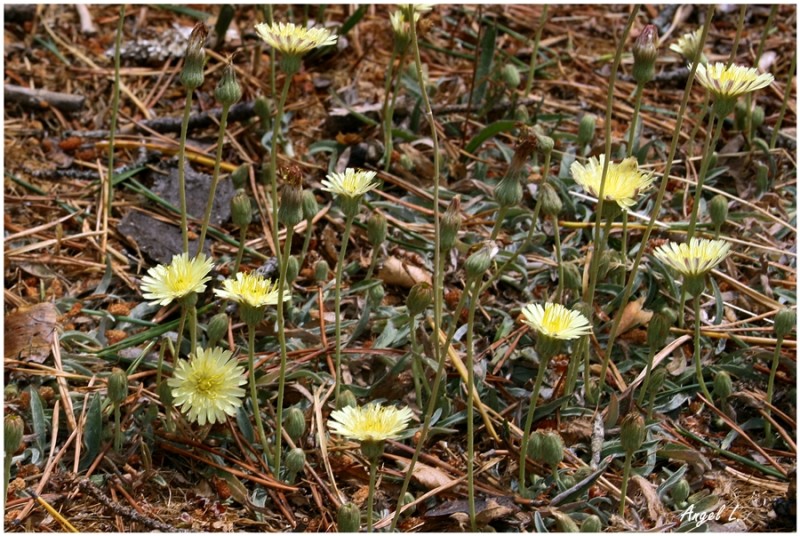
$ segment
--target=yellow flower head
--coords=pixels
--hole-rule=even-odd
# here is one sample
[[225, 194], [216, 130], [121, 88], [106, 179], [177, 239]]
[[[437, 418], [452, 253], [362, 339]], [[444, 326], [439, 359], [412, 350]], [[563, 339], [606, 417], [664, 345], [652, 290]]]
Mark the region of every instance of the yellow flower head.
[[[222, 298], [228, 299], [257, 309], [270, 305], [276, 305], [278, 302], [278, 281], [274, 282], [256, 273], [251, 273], [245, 274], [238, 272], [235, 279], [227, 279], [222, 283], [223, 289], [214, 289], [215, 294]], [[289, 292], [284, 292], [283, 298], [286, 302], [290, 297]]]
[[[700, 45], [700, 38], [703, 30], [699, 27], [697, 30], [685, 34], [678, 39], [678, 41], [670, 46], [670, 50], [671, 50], [679, 54], [689, 61], [693, 61], [698, 49]], [[704, 61], [705, 57], [701, 51], [700, 63], [703, 64], [707, 63], [707, 60]]]
[[[407, 19], [403, 10], [397, 10], [390, 15], [390, 21], [395, 34], [399, 39], [406, 39], [409, 37], [410, 29]], [[415, 23], [419, 20], [420, 14], [415, 11], [414, 16]]]
[[[615, 201], [621, 208], [626, 209], [633, 207], [636, 203], [639, 193], [650, 188], [655, 179], [652, 173], [639, 172], [637, 160], [632, 157], [624, 160], [618, 164], [609, 162], [603, 194], [606, 201]], [[590, 158], [585, 165], [575, 162], [571, 165], [571, 172], [574, 180], [587, 192], [599, 198], [605, 155], [600, 155], [599, 160], [595, 157]]]
[[164, 306], [168, 305], [174, 300], [179, 300], [193, 293], [203, 292], [206, 287], [205, 283], [210, 280], [209, 274], [213, 266], [213, 262], [202, 253], [192, 259], [188, 259], [188, 254], [184, 253], [173, 257], [172, 261], [168, 266], [160, 265], [150, 269], [142, 279], [142, 289], [144, 298]]
[[245, 391], [240, 386], [246, 383], [244, 369], [236, 364], [230, 351], [216, 347], [208, 350], [198, 348], [189, 361], [180, 360], [175, 368], [173, 377], [166, 382], [171, 387], [175, 406], [183, 406], [182, 410], [191, 421], [204, 425], [208, 422], [212, 424], [225, 421], [226, 416], [232, 416], [241, 405]]
[[654, 256], [684, 276], [695, 277], [704, 275], [724, 260], [728, 255], [730, 248], [730, 243], [723, 240], [713, 240], [692, 238], [689, 243], [678, 243], [670, 242], [655, 249]]
[[401, 409], [391, 406], [382, 406], [378, 404], [372, 404], [360, 407], [347, 406], [330, 414], [329, 428], [334, 432], [342, 436], [360, 441], [377, 442], [398, 438], [406, 428], [413, 415], [411, 410], [407, 407]]
[[327, 29], [321, 28], [304, 28], [291, 23], [275, 23], [271, 25], [267, 23], [258, 23], [255, 27], [257, 33], [266, 43], [283, 53], [288, 55], [301, 56], [316, 48], [336, 44], [337, 36]]
[[591, 325], [584, 315], [577, 311], [570, 310], [560, 304], [550, 303], [545, 303], [544, 307], [538, 304], [530, 304], [521, 309], [524, 317], [523, 322], [538, 333], [554, 339], [571, 340], [591, 333]]
[[343, 196], [349, 198], [359, 198], [365, 194], [378, 186], [378, 182], [373, 181], [377, 173], [373, 171], [358, 170], [353, 168], [347, 168], [344, 173], [331, 172], [327, 176], [327, 180], [322, 180], [323, 189], [332, 193], [338, 196]]
[[770, 73], [759, 74], [757, 69], [745, 67], [733, 64], [727, 67], [724, 63], [718, 62], [713, 65], [706, 66], [701, 64], [697, 66], [696, 74], [698, 81], [719, 99], [734, 99], [738, 97], [770, 85], [774, 79]]

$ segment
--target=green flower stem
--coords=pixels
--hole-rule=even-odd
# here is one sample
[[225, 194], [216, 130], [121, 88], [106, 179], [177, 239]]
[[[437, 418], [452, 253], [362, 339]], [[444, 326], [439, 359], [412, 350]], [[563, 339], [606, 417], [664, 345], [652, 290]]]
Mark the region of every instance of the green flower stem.
[[[697, 55], [692, 63], [680, 107], [677, 115], [676, 124], [661, 182], [651, 214], [650, 218], [641, 240], [641, 244], [647, 243], [659, 214], [666, 191], [668, 180], [677, 150], [682, 124], [691, 94], [691, 90], [702, 47], [698, 47]], [[625, 286], [618, 311], [623, 311], [627, 305], [632, 293], [634, 283], [638, 274], [638, 269], [646, 248], [640, 247], [638, 251]], [[623, 315], [616, 314], [610, 331], [606, 349], [607, 354], [611, 354], [621, 320]], [[709, 4], [705, 16], [705, 20], [700, 39], [701, 44], [705, 41], [713, 16], [714, 4]], [[588, 347], [585, 356], [585, 381], [589, 378]], [[606, 369], [602, 368], [600, 378], [600, 392], [605, 384]], [[695, 137], [691, 135], [690, 142]]]
[[197, 312], [196, 305], [193, 304], [188, 307], [188, 313], [187, 315], [190, 333], [190, 339], [191, 343], [190, 350], [190, 354], [195, 354], [197, 347]]
[[647, 393], [649, 393], [650, 381], [652, 369], [653, 362], [655, 354], [655, 348], [650, 348], [648, 354], [648, 361], [645, 375], [640, 391], [638, 399], [638, 405], [643, 406], [644, 400]]
[[301, 265], [304, 261], [306, 257], [310, 243], [311, 238], [313, 233], [313, 218], [308, 218], [306, 221], [306, 231], [299, 261]]
[[397, 51], [395, 46], [393, 48], [386, 75], [384, 90], [384, 101], [382, 113], [383, 121], [384, 145], [384, 171], [388, 172], [390, 168], [393, 144], [392, 133], [392, 120], [393, 110], [391, 106], [392, 97], [391, 97], [394, 73], [393, 71], [394, 63], [397, 57]]
[[[593, 244], [600, 244], [600, 217], [603, 213], [604, 198], [608, 167], [610, 163], [612, 139], [611, 126], [611, 118], [613, 109], [614, 91], [617, 75], [622, 56], [622, 52], [635, 19], [641, 6], [635, 5], [631, 10], [626, 26], [621, 36], [609, 77], [605, 124], [605, 155], [598, 196]], [[593, 305], [594, 294], [597, 281], [597, 264], [599, 260], [599, 248], [595, 247], [595, 253], [592, 257], [590, 272], [590, 283], [583, 301], [590, 305]]]
[[710, 163], [712, 153], [720, 136], [723, 123], [724, 117], [719, 117], [715, 126], [716, 113], [711, 113], [709, 117], [708, 131], [710, 135], [706, 139], [706, 143], [703, 153], [703, 158], [697, 184], [696, 191], [689, 224], [687, 229], [686, 242], [689, 242], [694, 235], [696, 225], [699, 211], [699, 207], [702, 196], [702, 191]]
[[180, 322], [177, 334], [175, 353], [174, 357], [176, 362], [179, 357], [180, 357], [182, 341], [188, 315], [188, 305], [182, 305], [182, 310]]
[[120, 5], [120, 11], [115, 42], [114, 65], [114, 82], [111, 107], [111, 116], [109, 136], [108, 154], [109, 167], [107, 176], [108, 184], [107, 197], [105, 205], [106, 214], [104, 218], [106, 222], [111, 214], [114, 195], [114, 160], [115, 138], [117, 126], [119, 108], [120, 80], [120, 59], [121, 43], [124, 25], [125, 13], [125, 5]]
[[[628, 228], [628, 213], [627, 209], [623, 209], [621, 218], [622, 222], [621, 258], [625, 266], [627, 266], [627, 250]], [[624, 285], [626, 278], [626, 269], [623, 269], [620, 276], [621, 280], [618, 282], [622, 285]]]
[[[270, 161], [269, 174], [271, 189], [272, 221], [273, 241], [275, 248], [275, 253], [278, 258], [278, 262], [281, 263], [280, 252], [280, 244], [278, 232], [278, 199], [277, 176], [277, 154], [279, 146], [280, 127], [284, 108], [292, 78], [295, 73], [291, 72], [287, 72], [276, 111], [276, 115], [273, 121], [273, 128], [270, 155]], [[271, 61], [274, 63], [274, 56]], [[273, 56], [275, 52], [273, 49]]]
[[558, 267], [558, 282], [556, 296], [556, 302], [561, 304], [563, 296], [564, 278], [564, 266], [562, 260], [562, 255], [558, 215], [553, 216], [553, 222], [555, 245], [556, 260]]
[[[780, 353], [783, 342], [783, 337], [778, 336], [777, 339], [775, 350], [773, 355], [769, 378], [766, 397], [766, 402], [771, 406], [774, 394], [774, 387], [775, 379], [780, 357]], [[772, 429], [772, 425], [770, 421], [765, 419], [764, 429], [766, 441], [771, 441]], [[771, 415], [771, 409], [766, 406], [765, 411], [767, 415]]]
[[269, 449], [261, 418], [256, 388], [254, 358], [255, 338], [255, 324], [248, 324], [248, 359], [249, 381], [252, 408], [260, 441], [262, 445], [264, 456], [268, 456]]
[[373, 533], [373, 518], [374, 498], [375, 486], [376, 488], [377, 467], [379, 462], [379, 458], [373, 458], [369, 460], [370, 464], [369, 486], [368, 491], [367, 520], [367, 533]]
[[637, 83], [634, 96], [634, 110], [629, 135], [627, 151], [627, 157], [631, 157], [633, 153], [634, 141], [638, 141], [637, 128], [637, 124], [640, 112], [644, 84], [640, 83]]
[[381, 247], [373, 247], [371, 255], [370, 264], [364, 280], [369, 280], [372, 276], [375, 267], [377, 262], [377, 258]]
[[338, 406], [341, 387], [341, 314], [340, 310], [341, 300], [341, 290], [346, 251], [350, 235], [352, 224], [357, 211], [352, 211], [352, 213], [347, 215], [345, 225], [339, 256], [337, 262], [335, 290], [335, 382], [335, 400]]
[[687, 158], [691, 158], [694, 153], [694, 142], [701, 125], [702, 125], [707, 113], [712, 113], [710, 107], [710, 92], [704, 89], [704, 98], [703, 103], [699, 110], [699, 113], [693, 126], [688, 139], [686, 152]]
[[538, 54], [538, 50], [542, 31], [547, 19], [547, 14], [548, 4], [542, 4], [543, 9], [535, 35], [533, 47], [531, 54], [529, 69], [529, 73], [526, 84], [525, 91], [526, 96], [530, 95], [535, 74], [535, 66]]
[[694, 359], [697, 378], [698, 382], [703, 393], [709, 404], [713, 404], [711, 395], [704, 381], [701, 363], [700, 316], [700, 294], [694, 297], [694, 319], [695, 323], [694, 338]]
[[156, 392], [158, 392], [161, 382], [163, 363], [164, 359], [164, 355], [166, 351], [167, 345], [162, 343], [159, 352], [159, 356], [157, 365], [156, 388]]
[[466, 362], [467, 374], [467, 406], [466, 410], [467, 430], [467, 467], [468, 489], [468, 502], [471, 531], [477, 533], [475, 502], [474, 475], [474, 394], [475, 383], [474, 376], [474, 321], [481, 287], [479, 278], [472, 285], [473, 291], [469, 301], [467, 328], [467, 338], [466, 342], [467, 350]]
[[647, 420], [652, 420], [652, 417], [654, 409], [654, 405], [657, 392], [657, 389], [653, 388], [649, 385], [646, 386], [649, 392], [649, 395], [647, 411]]
[[491, 240], [496, 240], [497, 237], [502, 226], [502, 223], [509, 208], [504, 206], [503, 207], [499, 207], [497, 212], [495, 224], [491, 236]]
[[198, 246], [197, 255], [203, 250], [204, 243], [210, 219], [219, 178], [224, 140], [226, 131], [227, 121], [230, 105], [223, 104], [220, 117], [219, 135], [218, 135], [215, 161], [211, 185], [204, 214]]
[[239, 244], [233, 272], [234, 274], [238, 273], [243, 257], [245, 247], [245, 243], [247, 231], [247, 227], [245, 225], [240, 229]]
[[784, 118], [788, 103], [792, 93], [791, 88], [796, 66], [796, 51], [793, 53], [784, 92], [784, 98], [782, 102], [779, 114], [774, 126], [769, 145], [770, 150], [775, 148], [781, 124]]
[[623, 476], [620, 492], [620, 497], [619, 516], [624, 518], [624, 514], [627, 492], [628, 483], [630, 475], [632, 459], [632, 453], [626, 453], [625, 458]]
[[[734, 63], [736, 56], [742, 32], [744, 23], [745, 16], [748, 5], [743, 3], [740, 7], [739, 14], [737, 21], [737, 25], [736, 32], [729, 57], [726, 67], [730, 67], [730, 65]], [[769, 27], [767, 26], [765, 29]]]
[[114, 436], [114, 449], [118, 454], [121, 450], [122, 444], [121, 421], [121, 413], [119, 404], [114, 404], [113, 406], [115, 427]]
[[286, 227], [286, 236], [280, 269], [278, 287], [277, 322], [278, 337], [280, 345], [280, 362], [278, 392], [276, 412], [276, 431], [274, 461], [273, 471], [276, 477], [280, 478], [280, 474], [282, 450], [282, 421], [287, 359], [287, 351], [285, 329], [284, 306], [284, 296], [288, 266], [288, 260], [290, 256], [293, 232], [293, 227]]
[[422, 388], [424, 368], [422, 362], [419, 347], [419, 343], [416, 336], [416, 314], [410, 317], [410, 331], [409, 335], [411, 343], [412, 361], [412, 370], [417, 404], [420, 409], [423, 407]]
[[181, 215], [181, 226], [183, 246], [183, 253], [189, 254], [186, 191], [185, 184], [185, 149], [188, 130], [188, 125], [191, 109], [193, 91], [189, 90], [187, 94], [182, 121], [178, 155], [178, 170], [179, 192]]
[[[763, 31], [756, 54], [755, 61], [755, 65], [759, 64], [769, 32], [773, 26], [774, 18], [777, 13], [778, 5], [772, 5], [767, 21], [764, 27]], [[753, 138], [752, 127], [752, 112], [754, 93], [751, 92], [746, 95], [746, 108], [747, 112], [746, 117], [746, 127], [745, 129], [747, 141], [751, 142]]]
[[520, 451], [519, 490], [522, 495], [526, 487], [526, 461], [529, 439], [537, 400], [549, 362], [551, 356], [540, 355], [540, 364], [538, 369], [534, 387], [531, 394], [528, 411], [525, 423]]

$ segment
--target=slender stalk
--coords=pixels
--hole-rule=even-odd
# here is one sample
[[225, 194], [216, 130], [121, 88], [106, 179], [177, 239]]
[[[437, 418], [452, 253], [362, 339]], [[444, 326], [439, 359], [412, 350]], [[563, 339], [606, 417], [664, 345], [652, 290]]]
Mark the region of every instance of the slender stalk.
[[736, 32], [729, 57], [726, 66], [730, 68], [730, 65], [734, 63], [738, 49], [739, 44], [743, 28], [746, 11], [748, 5], [743, 3], [740, 7], [739, 15], [737, 21], [737, 25]]
[[[778, 335], [775, 350], [773, 355], [768, 384], [766, 398], [767, 403], [771, 405], [773, 400], [775, 379], [780, 357], [781, 348], [784, 338]], [[771, 442], [772, 426], [770, 420], [765, 420], [764, 431], [766, 441]], [[765, 411], [767, 415], [771, 415], [771, 409], [766, 406]]]
[[657, 389], [652, 386], [648, 382], [647, 388], [649, 392], [648, 406], [647, 411], [647, 420], [652, 420], [652, 417], [654, 409], [654, 404], [657, 392]]
[[106, 232], [103, 238], [103, 251], [107, 240], [107, 226], [108, 218], [111, 214], [114, 195], [114, 161], [115, 139], [118, 118], [120, 86], [121, 85], [120, 74], [120, 56], [122, 35], [124, 26], [125, 10], [125, 4], [120, 6], [119, 19], [116, 34], [114, 60], [114, 83], [111, 107], [111, 116], [109, 136], [108, 155], [109, 166], [107, 176], [108, 183], [107, 194], [103, 219], [106, 224], [105, 226]]
[[712, 398], [703, 378], [703, 372], [701, 362], [700, 318], [700, 294], [694, 297], [694, 319], [695, 323], [694, 338], [694, 358], [697, 380], [704, 395], [710, 404], [712, 404]]
[[521, 494], [526, 487], [526, 461], [529, 439], [537, 400], [549, 362], [550, 356], [540, 355], [541, 361], [538, 369], [534, 387], [531, 394], [528, 411], [525, 423], [520, 451], [519, 489]]
[[206, 235], [210, 219], [219, 178], [224, 140], [226, 130], [228, 114], [231, 106], [223, 104], [220, 119], [220, 123], [213, 174], [201, 229], [198, 248], [196, 255], [199, 255], [203, 248]]
[[[755, 63], [757, 66], [763, 53], [763, 52], [768, 33], [772, 27], [775, 15], [777, 14], [778, 5], [772, 5], [770, 11], [767, 21], [764, 27], [763, 31], [756, 54]], [[746, 119], [746, 126], [747, 140], [751, 141], [753, 137], [752, 130], [752, 113], [754, 94], [755, 93], [751, 92], [746, 95], [746, 108], [747, 112]]]
[[188, 305], [182, 305], [182, 310], [181, 317], [177, 334], [175, 354], [174, 357], [176, 361], [180, 356], [183, 339], [184, 332], [188, 315]]
[[473, 283], [473, 291], [471, 296], [468, 310], [467, 337], [466, 343], [467, 349], [466, 365], [467, 371], [467, 406], [466, 410], [467, 430], [467, 462], [468, 484], [468, 499], [470, 523], [472, 532], [477, 532], [475, 502], [474, 477], [474, 390], [475, 386], [474, 375], [474, 323], [480, 288], [479, 279]]
[[634, 141], [638, 141], [638, 133], [637, 124], [640, 112], [644, 84], [641, 83], [637, 83], [634, 98], [634, 110], [629, 135], [627, 151], [627, 157], [631, 157], [633, 153]]
[[[628, 213], [627, 209], [623, 209], [621, 218], [622, 222], [621, 257], [625, 267], [627, 265], [627, 250], [628, 228]], [[626, 277], [626, 268], [621, 273], [621, 279], [620, 283], [624, 285]]]
[[619, 516], [624, 518], [624, 514], [627, 492], [628, 482], [630, 475], [632, 459], [632, 455], [626, 452], [625, 458], [623, 476], [620, 492], [620, 497]]
[[[698, 47], [697, 54], [692, 63], [680, 107], [677, 116], [675, 128], [658, 193], [640, 244], [646, 244], [649, 240], [655, 222], [659, 214], [666, 191], [668, 180], [677, 150], [682, 124], [691, 94], [691, 90], [700, 56], [702, 52], [702, 45], [705, 41], [713, 17], [714, 5], [710, 4], [707, 8], [700, 39], [701, 46]], [[646, 248], [640, 247], [638, 251], [625, 287], [618, 311], [623, 311], [627, 305], [632, 292], [640, 263]], [[606, 349], [607, 354], [611, 354], [623, 314], [616, 314], [610, 331]], [[606, 361], [600, 375], [600, 390], [602, 391], [605, 381], [607, 362]], [[589, 379], [588, 346], [585, 356], [585, 380]]]
[[337, 264], [335, 290], [335, 351], [335, 400], [338, 406], [341, 385], [341, 314], [340, 310], [341, 298], [341, 290], [344, 264], [346, 251], [350, 235], [353, 220], [356, 214], [354, 210], [352, 214], [347, 216], [339, 256], [337, 260]]
[[373, 533], [373, 519], [374, 495], [376, 483], [378, 461], [378, 458], [369, 459], [370, 463], [370, 470], [368, 494], [367, 517], [367, 533]]
[[255, 336], [255, 323], [248, 325], [248, 359], [249, 381], [250, 392], [252, 409], [254, 414], [258, 434], [262, 445], [264, 456], [268, 456], [269, 448], [262, 422], [261, 417], [257, 394], [255, 378], [254, 358]]
[[706, 143], [703, 153], [703, 158], [696, 188], [695, 196], [686, 237], [687, 243], [693, 238], [698, 216], [700, 202], [702, 198], [702, 191], [710, 163], [711, 158], [711, 154], [720, 136], [724, 118], [719, 117], [715, 126], [716, 113], [711, 112], [709, 119], [708, 129], [709, 135], [706, 139]]
[[114, 450], [118, 453], [120, 452], [122, 444], [121, 421], [121, 413], [119, 404], [114, 404], [114, 420], [115, 424], [114, 441]]
[[508, 209], [509, 208], [504, 206], [499, 208], [497, 212], [495, 224], [491, 236], [491, 240], [496, 240]]
[[412, 360], [412, 369], [417, 406], [421, 409], [424, 403], [422, 396], [422, 377], [424, 369], [422, 366], [421, 357], [419, 351], [419, 344], [416, 335], [416, 314], [410, 317], [410, 331], [409, 335], [411, 344]]
[[556, 302], [561, 303], [563, 298], [564, 274], [564, 266], [562, 260], [562, 256], [559, 223], [558, 217], [556, 214], [553, 218], [554, 235], [555, 245], [556, 260], [558, 267], [558, 282], [556, 296]]
[[384, 101], [382, 113], [383, 121], [384, 145], [384, 171], [388, 172], [391, 164], [391, 155], [393, 147], [392, 128], [393, 111], [391, 107], [391, 101], [392, 85], [394, 74], [394, 63], [397, 57], [397, 46], [393, 47], [389, 64], [387, 70], [384, 89]]
[[276, 411], [276, 433], [273, 471], [276, 477], [280, 478], [280, 474], [282, 450], [282, 422], [283, 406], [287, 360], [287, 349], [285, 331], [284, 304], [284, 296], [288, 266], [288, 260], [291, 253], [292, 238], [294, 229], [289, 226], [286, 230], [286, 236], [280, 269], [278, 288], [277, 321], [278, 336], [280, 347], [280, 361], [278, 395]]
[[195, 354], [197, 347], [197, 312], [196, 305], [192, 304], [193, 305], [188, 306], [188, 314], [187, 314], [190, 333], [190, 339], [191, 343], [190, 350], [190, 354]]
[[771, 136], [769, 146], [770, 150], [774, 149], [776, 145], [781, 123], [782, 123], [792, 92], [791, 90], [792, 86], [792, 79], [793, 79], [796, 67], [796, 50], [792, 56], [786, 84], [784, 91], [784, 98], [781, 105], [780, 111]]
[[371, 255], [370, 262], [366, 275], [364, 279], [367, 280], [371, 279], [375, 267], [377, 262], [377, 258], [380, 250], [380, 246], [373, 248]]
[[650, 348], [648, 354], [648, 361], [645, 375], [640, 391], [638, 399], [638, 403], [641, 407], [644, 402], [645, 396], [649, 391], [652, 368], [655, 352], [655, 348]]
[[164, 345], [162, 339], [162, 344], [160, 348], [157, 366], [156, 388], [156, 392], [159, 392], [159, 388], [161, 384], [162, 370], [163, 366], [164, 356], [167, 347], [165, 343]]
[[278, 262], [281, 264], [278, 228], [278, 199], [277, 176], [277, 154], [279, 145], [280, 128], [285, 104], [288, 94], [289, 87], [294, 73], [287, 72], [276, 111], [276, 115], [273, 121], [273, 128], [270, 155], [270, 163], [269, 174], [271, 189], [272, 220], [273, 242], [275, 246], [275, 253], [278, 258]]
[[548, 4], [542, 4], [542, 12], [536, 32], [529, 66], [529, 73], [526, 84], [525, 91], [526, 96], [530, 94], [535, 76], [535, 66], [538, 54], [538, 50], [542, 31], [547, 18]]
[[239, 246], [233, 272], [234, 274], [238, 273], [243, 257], [245, 247], [245, 243], [247, 231], [247, 227], [243, 225], [240, 229]]
[[188, 129], [188, 124], [191, 111], [191, 106], [193, 93], [190, 89], [187, 94], [182, 121], [178, 157], [178, 182], [181, 213], [181, 226], [183, 246], [183, 253], [189, 254], [187, 211], [185, 179], [185, 148]]
[[304, 261], [306, 257], [310, 243], [311, 238], [313, 233], [313, 218], [308, 218], [306, 221], [306, 231], [304, 240], [299, 261], [301, 265]]

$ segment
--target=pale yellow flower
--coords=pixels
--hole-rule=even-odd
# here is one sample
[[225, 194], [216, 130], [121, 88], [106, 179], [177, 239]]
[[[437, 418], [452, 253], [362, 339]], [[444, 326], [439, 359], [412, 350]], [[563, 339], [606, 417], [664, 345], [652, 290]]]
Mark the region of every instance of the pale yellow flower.
[[[698, 28], [697, 30], [685, 34], [678, 39], [678, 41], [670, 46], [670, 50], [671, 50], [681, 55], [688, 61], [693, 61], [698, 49], [700, 45], [700, 39], [702, 32], [702, 28]], [[707, 63], [705, 56], [701, 51], [700, 63], [703, 64]]]
[[343, 196], [351, 199], [360, 197], [378, 186], [378, 182], [373, 181], [377, 173], [373, 171], [358, 170], [353, 168], [347, 168], [344, 173], [331, 172], [327, 176], [327, 180], [322, 180], [323, 189], [332, 193], [338, 196]]
[[553, 339], [568, 340], [576, 339], [581, 336], [590, 334], [592, 330], [588, 319], [580, 312], [571, 310], [559, 304], [551, 303], [545, 303], [544, 308], [539, 304], [530, 304], [524, 307], [521, 311], [524, 317], [523, 322], [539, 334], [544, 335]]
[[306, 28], [290, 23], [281, 23], [270, 24], [266, 23], [256, 24], [255, 29], [258, 34], [266, 43], [285, 54], [297, 56], [301, 56], [316, 48], [336, 44], [337, 36], [327, 29], [321, 28]]
[[713, 240], [692, 238], [689, 243], [680, 243], [670, 242], [655, 249], [653, 253], [655, 257], [684, 276], [695, 277], [704, 275], [723, 261], [728, 255], [730, 248], [730, 243], [723, 240]]
[[391, 406], [382, 406], [377, 403], [361, 407], [347, 406], [330, 414], [329, 428], [336, 434], [363, 442], [377, 442], [398, 438], [407, 427], [413, 415], [412, 411], [407, 407], [401, 409]]
[[199, 293], [204, 291], [206, 287], [205, 283], [211, 279], [208, 275], [213, 267], [213, 262], [202, 253], [196, 257], [189, 259], [187, 253], [173, 256], [172, 262], [168, 265], [159, 265], [150, 269], [142, 279], [142, 289], [144, 298], [164, 306], [168, 305], [174, 300], [179, 300], [193, 293]]
[[[235, 279], [227, 279], [222, 283], [223, 289], [214, 289], [214, 293], [220, 297], [234, 301], [257, 309], [270, 305], [276, 305], [278, 302], [278, 281], [274, 282], [256, 273], [251, 273], [245, 274], [238, 272]], [[290, 299], [289, 292], [284, 292], [283, 298], [285, 302]]]
[[770, 73], [759, 74], [757, 69], [734, 65], [727, 66], [723, 63], [719, 62], [707, 66], [701, 64], [697, 66], [696, 74], [698, 81], [718, 98], [725, 99], [734, 99], [738, 97], [770, 85], [774, 79]]
[[[603, 194], [605, 200], [616, 202], [621, 208], [628, 209], [636, 204], [638, 195], [651, 187], [655, 178], [652, 173], [646, 173], [639, 170], [637, 160], [632, 157], [624, 160], [620, 163], [611, 162], [608, 166]], [[590, 158], [584, 165], [576, 161], [570, 167], [574, 181], [586, 191], [599, 198], [605, 155], [600, 155], [599, 159], [595, 157]]]
[[244, 369], [238, 366], [230, 351], [216, 347], [208, 350], [198, 348], [188, 361], [179, 360], [172, 377], [166, 382], [172, 389], [175, 406], [182, 406], [182, 410], [192, 422], [196, 422], [202, 426], [209, 423], [223, 422], [227, 416], [232, 416], [241, 405], [245, 390], [239, 386], [246, 383]]

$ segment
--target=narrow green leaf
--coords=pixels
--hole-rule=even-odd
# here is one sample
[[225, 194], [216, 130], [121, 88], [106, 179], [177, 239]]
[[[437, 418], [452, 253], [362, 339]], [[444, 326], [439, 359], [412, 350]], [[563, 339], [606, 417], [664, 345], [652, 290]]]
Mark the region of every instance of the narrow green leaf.
[[86, 449], [86, 454], [84, 459], [90, 462], [97, 456], [102, 446], [103, 424], [100, 395], [96, 392], [92, 397], [87, 411], [83, 437], [83, 442]]
[[465, 147], [465, 151], [469, 153], [475, 154], [475, 151], [488, 139], [500, 133], [512, 130], [516, 125], [516, 121], [512, 120], [500, 120], [487, 126], [483, 129], [474, 137], [470, 141]]
[[495, 24], [493, 23], [486, 28], [480, 44], [480, 52], [478, 60], [478, 64], [475, 73], [474, 88], [471, 100], [472, 104], [478, 107], [483, 107], [483, 102], [488, 85], [488, 80], [492, 65], [495, 50], [497, 29]]
[[33, 427], [35, 435], [35, 441], [37, 446], [43, 454], [45, 451], [48, 426], [41, 398], [36, 390], [32, 386], [29, 390], [31, 396], [30, 399], [30, 404]]

